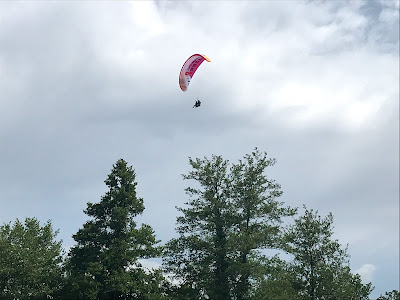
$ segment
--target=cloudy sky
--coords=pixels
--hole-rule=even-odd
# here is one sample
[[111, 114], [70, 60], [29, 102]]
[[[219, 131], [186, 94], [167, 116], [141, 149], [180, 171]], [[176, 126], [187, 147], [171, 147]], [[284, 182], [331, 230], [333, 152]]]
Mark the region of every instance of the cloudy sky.
[[[140, 220], [150, 224], [163, 244], [175, 235], [176, 206], [182, 206], [187, 199], [181, 175], [189, 170], [188, 157], [201, 157], [216, 154], [234, 162], [257, 147], [279, 161], [268, 174], [282, 185], [284, 193], [281, 200], [294, 207], [309, 206], [324, 215], [331, 211], [334, 215], [335, 235], [343, 245], [348, 243], [352, 269], [375, 286], [374, 297], [399, 286], [399, 1], [294, 1], [158, 1], [114, 2], [0, 1], [0, 223], [13, 221], [17, 218], [38, 217], [42, 222], [51, 219], [66, 249], [74, 245], [71, 237], [88, 218], [83, 212], [88, 201], [96, 202], [106, 190], [104, 180], [117, 159], [123, 158], [136, 169], [139, 195], [144, 198], [146, 209]], [[178, 74], [184, 61], [194, 53], [206, 54], [212, 61], [201, 64], [186, 94], [179, 89]], [[200, 109], [191, 108], [198, 96], [203, 101]]]

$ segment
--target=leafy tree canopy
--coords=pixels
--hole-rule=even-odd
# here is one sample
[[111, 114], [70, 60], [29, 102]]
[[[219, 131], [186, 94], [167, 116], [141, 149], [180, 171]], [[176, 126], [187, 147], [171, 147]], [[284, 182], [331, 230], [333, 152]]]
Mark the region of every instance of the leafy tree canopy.
[[17, 219], [14, 223], [5, 224], [0, 227], [0, 299], [44, 299], [57, 293], [61, 287], [63, 270], [61, 264], [63, 260], [62, 256], [63, 252], [61, 242], [55, 240], [58, 231], [54, 232], [50, 220], [42, 227], [36, 218], [26, 218], [23, 223]]

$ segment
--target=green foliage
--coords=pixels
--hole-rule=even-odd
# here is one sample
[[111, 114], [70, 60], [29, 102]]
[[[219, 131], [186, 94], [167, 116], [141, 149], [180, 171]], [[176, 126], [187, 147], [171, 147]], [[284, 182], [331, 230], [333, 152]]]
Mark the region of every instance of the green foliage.
[[321, 218], [318, 213], [305, 207], [305, 211], [304, 215], [296, 219], [294, 224], [286, 231], [284, 240], [283, 247], [287, 252], [293, 255], [293, 260], [292, 264], [296, 277], [296, 284], [299, 288], [299, 293], [303, 299], [366, 299], [372, 291], [371, 283], [363, 285], [358, 274], [352, 274], [348, 262], [347, 248], [343, 249], [337, 240], [332, 240], [333, 218], [331, 212], [325, 218]]
[[400, 295], [399, 291], [395, 290], [390, 291], [392, 292], [385, 292], [385, 294], [380, 296], [377, 300], [400, 300]]
[[0, 227], [0, 299], [44, 299], [48, 296], [54, 296], [62, 286], [62, 275], [63, 271], [61, 266], [62, 260], [62, 254], [61, 241], [55, 241], [58, 231], [54, 232], [50, 220], [42, 227], [36, 218], [26, 218], [24, 224], [17, 219], [13, 225], [9, 224], [5, 224]]
[[294, 300], [300, 300], [301, 298], [298, 292], [299, 288], [298, 284], [296, 284], [296, 273], [288, 262], [282, 260], [277, 256], [263, 260], [262, 271], [255, 286], [255, 291], [253, 299], [274, 300], [285, 300], [289, 299]]
[[276, 241], [279, 237], [281, 218], [290, 215], [294, 215], [294, 210], [282, 207], [274, 198], [281, 196], [280, 186], [266, 177], [264, 173], [267, 167], [272, 166], [276, 161], [272, 159], [267, 159], [266, 153], [261, 153], [257, 149], [229, 168], [229, 161], [225, 160], [220, 156], [213, 155], [211, 159], [188, 159], [192, 169], [187, 175], [183, 175], [184, 180], [196, 180], [198, 187], [189, 187], [185, 190], [191, 199], [186, 203], [187, 208], [177, 208], [184, 215], [177, 218], [179, 237], [168, 242], [165, 248], [165, 266], [166, 270], [173, 273], [181, 282], [186, 294], [193, 298], [200, 299], [248, 299], [251, 295], [252, 270], [256, 269], [259, 264], [260, 249], [277, 246]]
[[232, 165], [230, 177], [231, 181], [231, 198], [233, 209], [233, 231], [231, 235], [231, 243], [234, 247], [233, 251], [234, 263], [233, 293], [236, 299], [248, 299], [250, 296], [252, 271], [259, 265], [260, 257], [259, 249], [275, 248], [279, 246], [279, 242], [280, 229], [283, 217], [295, 215], [296, 210], [283, 207], [283, 203], [275, 200], [282, 195], [281, 186], [274, 181], [268, 178], [265, 174], [265, 170], [276, 163], [276, 159], [268, 159], [266, 153], [261, 153], [256, 148], [252, 153], [244, 156], [243, 160], [239, 160], [239, 163]]
[[[98, 203], [89, 203], [85, 212], [90, 218], [74, 236], [76, 243], [71, 249], [64, 270], [61, 243], [55, 241], [56, 235], [49, 220], [42, 228], [36, 219], [27, 218], [24, 224], [17, 220], [13, 225], [7, 224], [0, 227], [0, 299], [44, 299], [49, 296], [64, 299], [87, 299], [200, 300], [204, 299], [223, 300], [282, 300], [287, 299], [300, 300], [367, 299], [373, 289], [371, 283], [363, 284], [360, 275], [351, 273], [347, 251], [333, 238], [333, 217], [331, 212], [324, 218], [305, 207], [305, 214], [294, 219], [294, 223], [283, 230], [282, 221], [284, 217], [295, 215], [296, 211], [276, 200], [282, 195], [281, 186], [265, 175], [266, 170], [277, 162], [271, 158], [256, 149], [234, 165], [214, 154], [210, 159], [188, 158], [192, 170], [183, 176], [184, 180], [193, 180], [195, 184], [185, 189], [190, 198], [184, 208], [177, 208], [183, 214], [177, 218], [179, 236], [169, 241], [164, 248], [164, 266], [166, 271], [174, 275], [179, 284], [166, 281], [161, 270], [149, 271], [140, 266], [139, 259], [160, 256], [161, 250], [152, 228], [144, 223], [139, 228], [134, 219], [144, 211], [143, 199], [136, 196], [136, 176], [134, 170], [122, 159], [118, 160], [105, 181], [108, 190]], [[269, 258], [262, 254], [262, 249], [282, 249], [292, 256], [292, 260], [285, 261], [276, 256]], [[379, 300], [400, 300], [398, 290], [380, 295]]]
[[133, 219], [144, 211], [143, 199], [137, 197], [136, 192], [135, 172], [124, 160], [120, 159], [116, 163], [105, 181], [108, 190], [99, 203], [89, 203], [85, 213], [93, 219], [86, 222], [83, 227], [73, 236], [77, 244], [70, 250], [68, 266], [69, 281], [68, 290], [72, 291], [70, 296], [79, 299], [161, 299], [160, 285], [161, 279], [159, 272], [146, 272], [139, 263], [137, 259], [154, 257], [160, 254], [160, 249], [156, 246], [158, 242], [151, 227], [144, 223], [139, 229]]
[[228, 255], [227, 235], [231, 228], [231, 224], [228, 220], [232, 217], [231, 207], [227, 201], [229, 189], [229, 182], [227, 178], [227, 166], [228, 162], [223, 160], [221, 156], [213, 156], [211, 160], [189, 159], [190, 164], [193, 169], [188, 175], [183, 175], [184, 179], [196, 179], [202, 188], [187, 187], [186, 191], [191, 197], [188, 208], [178, 208], [184, 215], [177, 218], [179, 238], [171, 240], [166, 246], [166, 269], [174, 273], [178, 279], [182, 281], [187, 294], [198, 299], [203, 299], [205, 295], [217, 300], [229, 298], [228, 271]]

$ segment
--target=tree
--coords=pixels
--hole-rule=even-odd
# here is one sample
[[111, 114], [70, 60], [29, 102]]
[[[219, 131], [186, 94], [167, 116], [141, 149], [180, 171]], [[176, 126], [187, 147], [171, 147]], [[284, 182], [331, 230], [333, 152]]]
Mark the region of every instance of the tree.
[[257, 281], [255, 290], [254, 299], [273, 300], [285, 300], [289, 299], [294, 300], [302, 300], [298, 292], [299, 287], [296, 283], [296, 274], [291, 264], [279, 258], [276, 254], [275, 257], [264, 259], [260, 275]]
[[253, 153], [245, 156], [243, 161], [232, 165], [229, 170], [229, 161], [214, 155], [210, 159], [188, 158], [192, 169], [187, 175], [183, 175], [184, 180], [196, 180], [198, 187], [189, 187], [185, 190], [191, 199], [186, 203], [187, 208], [177, 208], [184, 215], [177, 218], [179, 237], [169, 241], [166, 246], [164, 266], [168, 272], [172, 272], [181, 282], [187, 296], [196, 299], [244, 299], [249, 298], [252, 290], [251, 283], [252, 271], [259, 265], [260, 248], [267, 248], [276, 245], [275, 241], [279, 235], [279, 226], [282, 217], [293, 214], [293, 211], [281, 207], [281, 203], [273, 199], [281, 195], [280, 186], [267, 178], [264, 173], [267, 167], [273, 165], [276, 161], [267, 159], [266, 153], [260, 153], [256, 148]]
[[330, 212], [325, 218], [321, 218], [318, 213], [308, 209], [304, 206], [305, 210], [304, 215], [296, 219], [293, 225], [289, 227], [285, 234], [283, 248], [289, 253], [293, 255], [292, 265], [296, 275], [296, 283], [299, 288], [298, 293], [305, 299], [365, 299], [372, 291], [371, 282], [363, 286], [359, 274], [352, 274], [349, 265], [347, 247], [343, 249], [337, 240], [332, 240], [333, 228], [333, 216]]
[[133, 218], [144, 212], [143, 199], [136, 196], [136, 175], [133, 169], [123, 159], [119, 159], [114, 165], [105, 182], [109, 189], [97, 204], [89, 203], [85, 213], [94, 219], [87, 222], [73, 237], [77, 243], [71, 250], [69, 254], [68, 270], [69, 276], [69, 289], [73, 290], [71, 297], [79, 298], [100, 299], [157, 299], [161, 298], [160, 286], [161, 276], [159, 272], [153, 273], [146, 272], [137, 259], [158, 256], [161, 250], [155, 245], [160, 241], [156, 240], [153, 229], [149, 225], [143, 224], [139, 229]]
[[61, 264], [63, 262], [61, 241], [55, 241], [58, 231], [54, 232], [50, 220], [42, 227], [36, 218], [26, 218], [24, 224], [17, 219], [13, 225], [9, 224], [5, 224], [0, 227], [0, 299], [44, 299], [48, 296], [54, 296], [61, 287], [63, 270]]
[[251, 294], [251, 283], [252, 271], [259, 266], [260, 262], [263, 258], [259, 249], [279, 248], [280, 232], [283, 217], [292, 216], [296, 213], [296, 210], [287, 207], [283, 207], [283, 202], [279, 202], [275, 199], [282, 195], [281, 186], [273, 180], [269, 178], [265, 175], [265, 170], [269, 167], [275, 165], [277, 159], [267, 158], [267, 152], [261, 152], [256, 148], [251, 154], [247, 154], [237, 164], [233, 164], [231, 168], [231, 182], [232, 190], [231, 195], [233, 207], [234, 220], [234, 230], [231, 236], [233, 244], [235, 245], [234, 285], [234, 298], [240, 300], [249, 299]]
[[377, 300], [400, 300], [400, 295], [399, 291], [395, 290], [390, 291], [392, 292], [385, 292], [385, 294], [384, 295], [380, 295]]
[[190, 299], [203, 299], [207, 296], [216, 300], [230, 298], [228, 263], [228, 253], [227, 236], [231, 228], [230, 220], [232, 213], [228, 201], [229, 183], [227, 176], [227, 168], [228, 162], [222, 159], [222, 157], [213, 155], [211, 160], [206, 158], [202, 160], [189, 158], [189, 162], [193, 169], [188, 175], [183, 175], [184, 180], [193, 179], [200, 183], [201, 188], [188, 187], [186, 191], [191, 197], [188, 208], [177, 208], [184, 215], [177, 218], [179, 238], [170, 240], [165, 247], [165, 262], [166, 270], [173, 273], [181, 282], [181, 286], [185, 291], [186, 296]]

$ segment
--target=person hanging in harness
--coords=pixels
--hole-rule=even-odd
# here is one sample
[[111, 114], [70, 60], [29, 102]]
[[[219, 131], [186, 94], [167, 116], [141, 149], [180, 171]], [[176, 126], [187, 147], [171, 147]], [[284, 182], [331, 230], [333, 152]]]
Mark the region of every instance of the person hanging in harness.
[[193, 108], [196, 108], [201, 106], [201, 102], [197, 97], [197, 100], [196, 100], [194, 105]]

